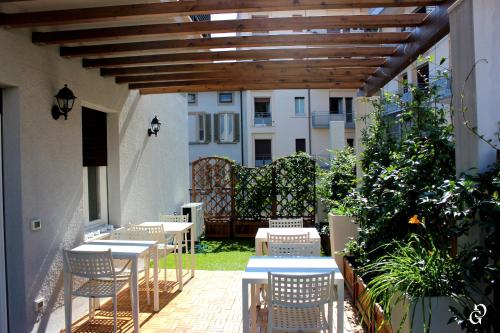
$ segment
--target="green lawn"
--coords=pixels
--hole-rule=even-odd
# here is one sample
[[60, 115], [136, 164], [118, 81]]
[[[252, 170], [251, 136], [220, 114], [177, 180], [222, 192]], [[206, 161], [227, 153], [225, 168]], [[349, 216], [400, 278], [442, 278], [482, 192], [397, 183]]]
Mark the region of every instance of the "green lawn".
[[[203, 240], [198, 244], [196, 246], [196, 269], [199, 270], [245, 270], [247, 264], [250, 257], [255, 255], [254, 241], [244, 239], [242, 240]], [[168, 255], [167, 268], [175, 268], [174, 261], [174, 255]], [[186, 255], [183, 253], [183, 268], [186, 263]], [[160, 262], [160, 267], [164, 267], [165, 263], [164, 258]]]

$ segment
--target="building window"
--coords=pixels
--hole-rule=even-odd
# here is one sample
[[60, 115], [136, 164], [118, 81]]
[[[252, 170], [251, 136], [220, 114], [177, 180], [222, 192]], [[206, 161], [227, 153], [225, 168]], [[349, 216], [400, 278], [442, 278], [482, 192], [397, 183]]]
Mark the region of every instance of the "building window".
[[335, 97], [330, 97], [329, 102], [330, 114], [342, 114], [343, 112], [343, 98]]
[[346, 98], [345, 99], [345, 109], [346, 123], [351, 123], [354, 121], [353, 106], [353, 99], [352, 97], [348, 97]]
[[254, 148], [255, 146], [255, 167], [259, 167], [272, 163], [272, 141], [269, 139], [257, 139], [256, 138]]
[[354, 148], [354, 139], [350, 138], [348, 138], [347, 141], [347, 145], [352, 148]]
[[192, 144], [209, 143], [211, 139], [210, 134], [211, 125], [210, 118], [210, 114], [200, 113], [191, 113], [188, 115], [189, 135], [189, 143]]
[[214, 141], [218, 143], [234, 143], [239, 142], [240, 125], [239, 114], [233, 113], [219, 113], [214, 115], [214, 122], [215, 130], [214, 128], [215, 137]]
[[187, 94], [188, 104], [191, 105], [197, 104], [197, 94], [195, 93], [189, 93]]
[[306, 152], [306, 139], [302, 138], [298, 139], [295, 139], [295, 150], [297, 153], [300, 152]]
[[232, 104], [233, 102], [233, 93], [228, 93], [224, 92], [218, 94], [218, 100], [219, 104]]
[[305, 116], [305, 98], [303, 97], [295, 97], [295, 116]]
[[272, 116], [270, 106], [270, 98], [255, 98], [254, 101], [254, 124], [257, 126], [271, 126], [272, 124]]
[[83, 168], [84, 206], [84, 214], [85, 220], [91, 224], [99, 224], [108, 223], [107, 176], [107, 117], [105, 113], [86, 108], [82, 108], [82, 124]]

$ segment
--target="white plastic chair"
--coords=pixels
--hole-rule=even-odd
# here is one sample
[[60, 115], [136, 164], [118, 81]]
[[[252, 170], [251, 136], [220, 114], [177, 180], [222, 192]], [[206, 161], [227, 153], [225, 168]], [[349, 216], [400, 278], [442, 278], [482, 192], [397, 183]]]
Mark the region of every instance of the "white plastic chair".
[[336, 288], [334, 284], [333, 273], [292, 275], [288, 274], [277, 274], [270, 272], [268, 275], [269, 297], [268, 326], [268, 332], [278, 331], [297, 332], [324, 331], [333, 332], [333, 301], [337, 299]]
[[[169, 244], [169, 239], [166, 238], [164, 230], [162, 226], [153, 226], [129, 225], [129, 231], [134, 239], [139, 240], [143, 240], [158, 241], [158, 248], [159, 252], [163, 252], [163, 256], [165, 259], [164, 275], [165, 287], [166, 290], [167, 284], [166, 285], [167, 278], [167, 258], [168, 254], [175, 252], [178, 246]], [[176, 266], [176, 270], [178, 270], [177, 262], [178, 261], [174, 260]], [[149, 261], [148, 263], [148, 272], [149, 270]]]
[[269, 228], [303, 228], [303, 218], [281, 218], [279, 219], [269, 219]]
[[314, 256], [320, 256], [320, 249], [317, 243], [274, 243], [272, 242], [268, 244], [269, 256], [286, 257], [291, 257]]
[[[187, 215], [169, 215], [163, 214], [159, 216], [160, 223], [161, 222], [171, 222], [184, 223], [188, 223], [188, 220], [189, 216]], [[188, 254], [189, 252], [189, 245], [188, 241], [187, 232], [183, 235], [184, 241], [183, 240], [184, 245], [181, 244], [181, 252], [182, 254], [182, 250], [183, 246], [185, 249], [185, 253]]]
[[64, 255], [67, 267], [71, 275], [80, 277], [87, 280], [75, 290], [71, 290], [71, 295], [89, 298], [89, 315], [90, 319], [94, 319], [95, 303], [95, 299], [111, 297], [113, 302], [114, 310], [114, 332], [117, 332], [117, 295], [120, 290], [128, 284], [131, 285], [131, 275], [124, 275], [124, 271], [128, 268], [128, 264], [118, 271], [115, 270], [111, 250], [100, 252], [85, 252], [64, 250]]

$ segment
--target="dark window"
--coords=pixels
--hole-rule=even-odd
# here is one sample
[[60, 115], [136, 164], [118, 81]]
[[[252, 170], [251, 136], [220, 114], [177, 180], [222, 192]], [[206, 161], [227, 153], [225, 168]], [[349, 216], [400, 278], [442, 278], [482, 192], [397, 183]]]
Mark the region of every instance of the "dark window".
[[258, 139], [256, 140], [255, 141], [255, 166], [257, 167], [272, 163], [272, 155], [271, 140], [269, 139]]
[[429, 65], [430, 64], [426, 63], [417, 68], [417, 84], [419, 88], [423, 90], [427, 90], [428, 86], [429, 74]]
[[349, 139], [348, 137], [347, 141], [347, 145], [352, 148], [354, 147], [354, 139]]
[[197, 102], [197, 94], [195, 93], [188, 93], [187, 98], [188, 96], [188, 104], [196, 104]]
[[257, 125], [271, 126], [272, 124], [272, 117], [270, 107], [270, 98], [255, 98], [254, 101], [254, 109], [255, 113], [254, 118], [254, 124]]
[[300, 138], [302, 139], [295, 139], [295, 148], [296, 152], [306, 152], [306, 139]]
[[218, 97], [220, 105], [221, 104], [232, 104], [233, 102], [233, 93], [219, 93]]
[[331, 114], [338, 114], [342, 113], [342, 98], [334, 97], [330, 97], [329, 101], [330, 113]]
[[346, 117], [346, 121], [347, 123], [351, 123], [354, 121], [353, 108], [353, 98], [349, 97], [348, 96], [345, 100], [345, 105], [346, 109], [345, 113]]
[[83, 166], [107, 166], [107, 128], [106, 113], [101, 112], [86, 108], [82, 108], [82, 130], [83, 152]]
[[98, 171], [98, 167], [88, 167], [88, 201], [89, 217], [89, 221], [93, 221], [100, 218], [100, 196], [99, 198], [100, 192], [100, 186]]

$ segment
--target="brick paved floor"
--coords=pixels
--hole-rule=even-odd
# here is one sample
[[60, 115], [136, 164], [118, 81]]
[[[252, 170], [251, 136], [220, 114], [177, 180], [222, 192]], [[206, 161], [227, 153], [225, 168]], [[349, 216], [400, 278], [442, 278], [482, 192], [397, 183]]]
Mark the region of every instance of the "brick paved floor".
[[[235, 333], [242, 332], [241, 287], [241, 271], [197, 271], [194, 279], [188, 279], [191, 275], [185, 275], [185, 283], [183, 292], [179, 292], [177, 283], [173, 282], [174, 278], [174, 270], [170, 270], [167, 285], [167, 291], [163, 291], [165, 286], [160, 279], [161, 290], [160, 295], [160, 312], [155, 313], [152, 306], [147, 306], [144, 281], [140, 286], [140, 319], [141, 333], [177, 333], [192, 332]], [[72, 331], [80, 333], [100, 332], [113, 332], [113, 308], [111, 302], [102, 305], [100, 310], [96, 312], [96, 317], [90, 321], [87, 315], [73, 324]], [[118, 332], [128, 333], [133, 331], [133, 322], [131, 316], [131, 307], [128, 289], [119, 294], [118, 311]], [[258, 333], [266, 332], [266, 311], [262, 310], [259, 314]], [[359, 332], [354, 330], [349, 320], [344, 318], [345, 327], [344, 332]]]

